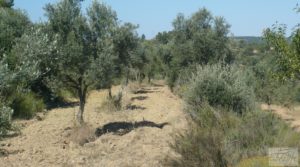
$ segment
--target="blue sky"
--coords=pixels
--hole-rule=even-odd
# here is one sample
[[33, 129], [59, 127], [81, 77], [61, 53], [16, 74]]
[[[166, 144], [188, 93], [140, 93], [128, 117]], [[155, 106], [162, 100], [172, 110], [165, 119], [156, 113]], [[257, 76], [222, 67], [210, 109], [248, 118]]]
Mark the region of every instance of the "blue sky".
[[[224, 1], [216, 0], [104, 0], [104, 2], [112, 7], [117, 12], [119, 20], [123, 22], [130, 22], [135, 24], [139, 24], [140, 28], [138, 30], [139, 34], [145, 34], [147, 38], [153, 38], [158, 32], [170, 30], [172, 29], [172, 22], [173, 20], [179, 12], [183, 13], [187, 16], [189, 16], [200, 8], [205, 7], [209, 10], [216, 16], [223, 16], [231, 26], [231, 32], [236, 36], [260, 36], [263, 29], [272, 26], [276, 21], [287, 24], [289, 30], [291, 30], [295, 25], [299, 23], [299, 18], [300, 14], [298, 14], [293, 10], [299, 1], [295, 0], [228, 0]], [[43, 7], [48, 3], [54, 3], [59, 1], [57, 0], [15, 0], [15, 8], [25, 9], [33, 22], [45, 20]], [[85, 8], [93, 1], [91, 0], [85, 0], [82, 6]]]

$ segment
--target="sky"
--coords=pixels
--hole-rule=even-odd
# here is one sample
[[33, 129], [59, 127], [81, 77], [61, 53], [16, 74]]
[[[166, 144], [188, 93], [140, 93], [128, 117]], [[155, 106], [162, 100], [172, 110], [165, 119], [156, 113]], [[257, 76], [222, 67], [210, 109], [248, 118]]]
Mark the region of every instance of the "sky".
[[[104, 2], [117, 12], [119, 20], [122, 22], [130, 22], [139, 25], [138, 34], [145, 34], [148, 39], [152, 38], [159, 32], [172, 30], [172, 21], [174, 20], [178, 13], [182, 13], [186, 16], [190, 16], [201, 8], [206, 7], [215, 16], [223, 16], [231, 26], [230, 30], [233, 36], [261, 36], [263, 29], [270, 27], [277, 22], [286, 24], [288, 29], [288, 33], [299, 23], [300, 13], [298, 15], [294, 9], [300, 0], [222, 0], [224, 1], [218, 0], [101, 0]], [[46, 19], [43, 8], [47, 3], [55, 3], [60, 0], [15, 0], [15, 8], [19, 8], [25, 10], [33, 22], [45, 21]], [[91, 4], [92, 0], [85, 0], [82, 5], [84, 10]]]

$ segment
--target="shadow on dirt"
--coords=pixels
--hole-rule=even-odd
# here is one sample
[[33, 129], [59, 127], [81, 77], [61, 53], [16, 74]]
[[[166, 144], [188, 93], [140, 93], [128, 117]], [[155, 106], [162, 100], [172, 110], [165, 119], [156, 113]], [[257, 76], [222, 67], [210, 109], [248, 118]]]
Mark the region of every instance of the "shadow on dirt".
[[57, 108], [66, 108], [75, 107], [79, 106], [79, 102], [58, 102], [56, 103], [48, 104], [47, 109], [49, 110]]
[[134, 94], [145, 94], [159, 92], [157, 88], [145, 88], [147, 87], [143, 88], [134, 92]]
[[135, 97], [132, 97], [131, 99], [132, 101], [136, 100], [143, 101], [141, 100], [145, 100], [149, 97], [147, 96], [139, 96]]
[[129, 104], [124, 108], [127, 110], [144, 110], [148, 108], [136, 105]]
[[[21, 133], [18, 131], [12, 131], [12, 133], [7, 134], [0, 136], [4, 139], [5, 138], [13, 138], [19, 136]], [[0, 141], [1, 141], [1, 140], [0, 139]]]
[[14, 154], [18, 154], [23, 152], [26, 150], [11, 150], [9, 151], [5, 149], [1, 149], [0, 147], [0, 157], [8, 157], [10, 155]]
[[0, 149], [0, 157], [8, 156], [9, 154], [9, 152], [8, 151], [4, 149]]
[[157, 84], [153, 83], [152, 86], [157, 87], [164, 87], [164, 85], [162, 84]]
[[139, 122], [133, 122], [135, 123], [129, 122], [114, 122], [106, 124], [101, 128], [97, 128], [95, 132], [95, 134], [98, 138], [99, 137], [107, 133], [113, 133], [120, 136], [124, 135], [137, 128], [145, 127], [149, 127], [162, 129], [165, 126], [170, 124], [166, 122], [159, 124], [149, 121], [141, 121]]

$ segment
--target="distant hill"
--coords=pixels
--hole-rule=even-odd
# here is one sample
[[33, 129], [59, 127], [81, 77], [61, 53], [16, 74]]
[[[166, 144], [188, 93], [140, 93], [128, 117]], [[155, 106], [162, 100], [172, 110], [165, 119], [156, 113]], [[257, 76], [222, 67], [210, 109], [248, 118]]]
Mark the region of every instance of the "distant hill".
[[246, 42], [247, 43], [264, 43], [264, 41], [262, 37], [248, 36], [237, 36], [232, 38], [236, 40], [241, 40]]

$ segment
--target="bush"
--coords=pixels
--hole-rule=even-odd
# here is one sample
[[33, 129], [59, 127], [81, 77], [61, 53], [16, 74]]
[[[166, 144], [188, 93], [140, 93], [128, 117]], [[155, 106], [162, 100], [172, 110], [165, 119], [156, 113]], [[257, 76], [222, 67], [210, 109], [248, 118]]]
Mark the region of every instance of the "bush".
[[261, 61], [256, 64], [252, 67], [255, 78], [255, 92], [257, 99], [261, 102], [263, 102], [269, 104], [277, 104], [282, 105], [289, 106], [295, 103], [300, 102], [300, 90], [299, 81], [295, 80], [287, 79], [283, 81], [275, 77], [274, 72], [277, 69], [273, 66], [276, 64], [275, 58], [276, 60], [276, 55], [268, 55], [264, 57], [263, 57]]
[[219, 64], [217, 65], [212, 65], [202, 66], [198, 67], [196, 72], [194, 73], [189, 82], [187, 87], [190, 88], [185, 92], [184, 97], [189, 111], [193, 111], [201, 106], [207, 102], [211, 106], [216, 108], [220, 108], [224, 109], [228, 111], [233, 111], [240, 114], [246, 111], [252, 110], [254, 108], [255, 98], [254, 92], [252, 87], [250, 74], [240, 68], [236, 66], [223, 66]]
[[0, 104], [0, 137], [4, 135], [6, 135], [6, 133], [10, 130], [12, 130], [11, 117], [12, 113], [13, 115], [13, 110], [10, 108], [5, 106], [1, 106]]
[[183, 97], [185, 93], [189, 88], [189, 86], [188, 88], [191, 78], [191, 74], [192, 74], [196, 71], [198, 66], [196, 65], [190, 65], [190, 66], [181, 70], [180, 71], [177, 77], [175, 82], [173, 84], [173, 89], [172, 87], [173, 92], [181, 97]]
[[217, 110], [205, 104], [201, 109], [201, 112], [196, 112], [195, 118], [188, 131], [183, 134], [176, 134], [175, 143], [171, 145], [172, 149], [181, 157], [168, 157], [166, 165], [173, 166], [184, 166], [188, 167], [205, 166], [214, 166], [218, 167], [229, 166], [235, 166], [245, 160], [257, 157], [265, 157], [269, 147], [300, 147], [300, 135], [292, 130], [285, 122], [274, 115], [274, 114], [261, 111], [249, 112], [242, 116], [233, 112], [228, 112]]
[[11, 106], [13, 109], [14, 110], [13, 117], [18, 118], [29, 119], [33, 117], [37, 112], [41, 112], [44, 110], [45, 106], [43, 102], [43, 100], [38, 99], [34, 94], [29, 92], [30, 93], [22, 93], [17, 95], [13, 101], [13, 102]]
[[246, 114], [242, 117], [239, 125], [229, 133], [228, 133], [226, 141], [227, 145], [226, 147], [228, 151], [231, 155], [231, 161], [235, 163], [239, 161], [244, 158], [257, 157], [257, 156], [262, 157], [266, 155], [269, 147], [300, 147], [300, 134], [295, 132], [282, 120], [275, 115], [271, 113], [260, 111], [254, 111]]
[[208, 167], [224, 167], [228, 164], [226, 156], [226, 151], [224, 143], [224, 139], [228, 129], [237, 123], [235, 117], [231, 117], [228, 112], [219, 112], [207, 105], [202, 108], [202, 112], [197, 112], [197, 118], [194, 123], [191, 123], [189, 129], [186, 133], [182, 134], [177, 134], [175, 137], [175, 143], [170, 146], [176, 153], [180, 155], [180, 158], [174, 157], [168, 157], [166, 161], [166, 166], [182, 167], [180, 166], [191, 167], [205, 166]]
[[220, 131], [216, 130], [201, 129], [193, 127], [184, 135], [178, 135], [175, 140], [175, 144], [171, 147], [175, 150], [175, 152], [181, 155], [180, 159], [168, 159], [166, 165], [174, 167], [197, 167], [201, 166], [210, 167], [223, 167], [227, 166], [227, 163], [224, 154], [223, 146], [222, 141], [222, 134]]

